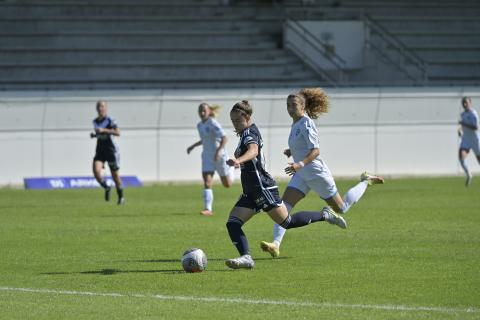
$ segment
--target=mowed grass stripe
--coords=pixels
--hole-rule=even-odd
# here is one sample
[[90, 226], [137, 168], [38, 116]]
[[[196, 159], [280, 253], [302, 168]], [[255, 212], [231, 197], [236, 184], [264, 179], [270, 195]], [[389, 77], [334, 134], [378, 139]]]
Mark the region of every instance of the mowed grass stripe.
[[157, 295], [112, 293], [90, 292], [65, 290], [47, 289], [24, 288], [8, 287], [0, 287], [0, 291], [8, 291], [45, 294], [66, 295], [92, 296], [105, 297], [126, 297], [181, 301], [192, 302], [223, 303], [246, 304], [277, 305], [281, 305], [297, 307], [332, 308], [341, 309], [341, 308], [364, 309], [385, 310], [407, 312], [419, 312], [460, 313], [480, 313], [480, 310], [472, 307], [466, 308], [467, 309], [442, 307], [420, 306], [388, 305], [354, 304], [332, 303], [320, 303], [293, 301], [288, 301], [257, 299], [259, 300], [236, 298], [208, 297], [179, 296], [156, 294]]

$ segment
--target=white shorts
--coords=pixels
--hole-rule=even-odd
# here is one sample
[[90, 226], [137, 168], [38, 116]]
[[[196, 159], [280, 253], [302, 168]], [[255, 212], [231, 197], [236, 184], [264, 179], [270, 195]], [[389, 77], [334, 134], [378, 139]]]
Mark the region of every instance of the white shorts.
[[479, 139], [476, 139], [471, 137], [467, 137], [463, 136], [461, 141], [460, 148], [460, 149], [464, 149], [468, 150], [472, 149], [476, 156], [480, 156], [480, 143]]
[[215, 172], [215, 171], [221, 176], [229, 176], [231, 171], [231, 167], [225, 163], [228, 159], [226, 153], [216, 162], [214, 161], [213, 156], [209, 155], [204, 156], [202, 153], [202, 172]]
[[314, 179], [306, 181], [298, 174], [294, 174], [287, 187], [296, 189], [306, 195], [311, 190], [317, 193], [321, 198], [325, 200], [333, 197], [338, 191], [333, 177], [330, 172], [325, 172], [321, 175], [317, 175]]

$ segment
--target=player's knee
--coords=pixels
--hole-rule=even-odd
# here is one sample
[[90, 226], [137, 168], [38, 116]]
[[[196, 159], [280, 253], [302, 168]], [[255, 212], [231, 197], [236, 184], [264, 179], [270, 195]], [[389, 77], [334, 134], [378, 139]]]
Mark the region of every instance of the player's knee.
[[243, 224], [243, 221], [240, 219], [236, 217], [234, 217], [230, 216], [226, 224], [226, 227], [229, 232], [230, 232], [233, 230], [241, 228]]

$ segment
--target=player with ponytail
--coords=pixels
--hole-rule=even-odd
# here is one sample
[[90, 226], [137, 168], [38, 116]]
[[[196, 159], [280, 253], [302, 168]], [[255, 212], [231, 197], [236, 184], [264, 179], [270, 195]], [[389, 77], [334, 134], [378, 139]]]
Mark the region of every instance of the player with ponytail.
[[201, 121], [197, 125], [198, 132], [200, 136], [200, 140], [187, 148], [188, 155], [197, 146], [203, 145], [202, 158], [202, 175], [204, 183], [204, 190], [203, 194], [204, 202], [204, 209], [200, 212], [202, 215], [209, 216], [213, 215], [213, 193], [212, 189], [214, 172], [217, 171], [220, 176], [221, 181], [224, 187], [229, 188], [232, 184], [234, 177], [233, 168], [230, 168], [226, 163], [228, 156], [225, 147], [227, 142], [227, 138], [221, 126], [215, 118], [219, 112], [220, 106], [216, 105], [210, 105], [206, 103], [201, 103], [198, 108], [198, 113]]

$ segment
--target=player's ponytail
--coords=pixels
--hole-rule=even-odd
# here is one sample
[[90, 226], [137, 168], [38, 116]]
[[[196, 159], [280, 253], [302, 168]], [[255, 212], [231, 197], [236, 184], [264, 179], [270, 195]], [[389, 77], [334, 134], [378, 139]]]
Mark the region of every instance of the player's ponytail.
[[211, 112], [210, 114], [212, 118], [213, 116], [214, 118], [218, 116], [219, 112], [220, 112], [221, 106], [216, 104], [212, 104], [214, 105], [209, 105], [209, 108]]
[[329, 99], [326, 93], [322, 89], [318, 88], [304, 88], [297, 93], [302, 97], [303, 97], [304, 101], [305, 110], [309, 117], [313, 119], [317, 119], [320, 115], [329, 112]]
[[219, 105], [209, 105], [208, 103], [204, 102], [202, 102], [199, 106], [198, 108], [199, 110], [204, 107], [208, 109], [209, 113], [209, 117], [213, 117], [214, 119], [217, 115], [218, 116], [221, 106]]
[[253, 113], [253, 109], [249, 102], [247, 100], [243, 100], [239, 102], [238, 102], [232, 107], [231, 112], [239, 112], [241, 113], [248, 118], [250, 118]]

